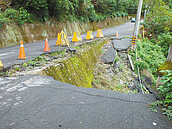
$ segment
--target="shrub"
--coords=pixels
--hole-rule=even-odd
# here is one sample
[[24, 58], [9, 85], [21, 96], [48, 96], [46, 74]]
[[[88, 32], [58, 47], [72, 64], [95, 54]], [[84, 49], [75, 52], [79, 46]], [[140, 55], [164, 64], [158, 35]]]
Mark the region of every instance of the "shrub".
[[125, 17], [126, 16], [124, 12], [120, 12], [122, 17]]
[[117, 17], [117, 14], [115, 13], [111, 14], [115, 17]]
[[102, 15], [100, 14], [97, 15], [98, 20], [97, 18], [98, 21], [102, 21], [104, 19]]
[[80, 21], [87, 22], [90, 20], [85, 18], [86, 17], [78, 16], [78, 18]]
[[20, 7], [18, 11], [14, 9], [11, 9], [9, 8], [5, 10], [5, 14], [6, 18], [8, 18], [10, 20], [15, 22], [20, 25], [24, 24], [26, 22], [33, 22], [33, 20], [31, 18], [29, 13], [27, 13], [27, 9], [26, 11], [22, 6], [21, 9]]
[[5, 10], [8, 8], [11, 3], [11, 0], [0, 0], [0, 10], [4, 11]]
[[89, 19], [91, 22], [99, 20], [98, 19], [98, 17], [95, 11], [96, 10], [91, 10], [89, 15]]
[[18, 14], [19, 12], [17, 10], [8, 8], [8, 9], [5, 10], [5, 13], [6, 17], [7, 17], [11, 20], [17, 21], [18, 19]]
[[160, 95], [162, 99], [161, 102], [163, 106], [163, 109], [161, 109], [165, 112], [163, 114], [167, 115], [169, 119], [172, 119], [172, 70], [164, 70], [166, 71], [162, 71], [160, 72], [164, 72], [167, 74], [163, 76], [162, 79], [163, 84], [157, 89], [160, 91]]
[[128, 16], [128, 13], [125, 13], [125, 16]]
[[0, 28], [4, 26], [3, 25], [9, 21], [9, 19], [7, 19], [1, 12], [0, 14]]
[[33, 21], [30, 16], [30, 14], [26, 11], [28, 10], [25, 10], [22, 6], [20, 9], [19, 7], [18, 20], [18, 24], [21, 25], [25, 23], [25, 22], [29, 22], [32, 23]]
[[[42, 21], [46, 21], [44, 20], [48, 19], [49, 14], [48, 9], [48, 7], [47, 0], [29, 0], [25, 1], [19, 0], [12, 0], [12, 6], [13, 6], [18, 10], [22, 11], [22, 13], [25, 13], [25, 9], [26, 10], [39, 20]], [[24, 20], [25, 20], [26, 15], [25, 17], [25, 14], [22, 16], [21, 16], [23, 20], [22, 21], [20, 22], [18, 23], [20, 24], [24, 23], [22, 22]], [[22, 7], [24, 9], [19, 9]]]
[[167, 58], [169, 46], [172, 42], [172, 35], [171, 37], [170, 33], [164, 33], [160, 35], [158, 35], [158, 39], [157, 37], [158, 41], [157, 43], [160, 47], [161, 45], [162, 51]]
[[121, 13], [120, 12], [116, 12], [116, 15], [119, 17], [121, 17]]
[[172, 27], [171, 25], [172, 19], [172, 15], [171, 11], [167, 5], [165, 5], [165, 3], [160, 0], [158, 1], [154, 1], [150, 8], [151, 9], [149, 14], [147, 16], [145, 20], [144, 21], [144, 25], [146, 29], [146, 36], [150, 36], [148, 35], [152, 34], [152, 37], [156, 37], [162, 33], [167, 33], [172, 31]]
[[[151, 42], [147, 39], [143, 40], [140, 41], [142, 42], [136, 42], [137, 46], [136, 51], [137, 49], [137, 56], [140, 58], [134, 63], [136, 67], [137, 64], [141, 69], [145, 68], [149, 70], [154, 76], [155, 78], [157, 75], [157, 68], [158, 68], [164, 63], [166, 59], [161, 50], [161, 47], [156, 44], [155, 44]], [[130, 54], [135, 57], [136, 56], [135, 53]]]

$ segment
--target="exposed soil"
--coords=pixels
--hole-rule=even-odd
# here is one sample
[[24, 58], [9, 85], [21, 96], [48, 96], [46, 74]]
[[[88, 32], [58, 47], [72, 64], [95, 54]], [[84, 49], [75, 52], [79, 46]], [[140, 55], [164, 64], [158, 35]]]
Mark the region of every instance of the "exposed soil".
[[[94, 70], [94, 74], [95, 78], [92, 83], [94, 88], [96, 88], [108, 90], [123, 92], [128, 92], [126, 93], [132, 92], [136, 93], [140, 91], [139, 88], [140, 90], [138, 83], [139, 83], [137, 78], [138, 78], [136, 74], [132, 71], [130, 66], [129, 61], [127, 58], [127, 51], [119, 52], [118, 51], [116, 58], [114, 62], [110, 64], [104, 64], [101, 58], [99, 60]], [[106, 43], [102, 49], [101, 57], [105, 53], [110, 45], [110, 43]]]

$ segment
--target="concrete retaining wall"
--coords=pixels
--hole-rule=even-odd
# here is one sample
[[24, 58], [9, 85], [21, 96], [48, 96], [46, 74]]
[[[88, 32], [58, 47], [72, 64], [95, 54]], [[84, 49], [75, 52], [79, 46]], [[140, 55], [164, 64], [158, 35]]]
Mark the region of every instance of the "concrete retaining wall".
[[12, 46], [20, 44], [20, 41], [23, 40], [25, 44], [26, 43], [29, 43], [38, 41], [45, 40], [45, 36], [48, 36], [49, 39], [53, 38], [57, 38], [57, 34], [63, 30], [69, 35], [67, 36], [73, 35], [73, 32], [76, 31], [81, 31], [79, 32], [84, 33], [88, 30], [90, 30], [94, 31], [94, 30], [106, 28], [115, 26], [123, 23], [129, 20], [129, 18], [127, 17], [118, 17], [114, 18], [108, 18], [107, 20], [100, 22], [92, 22], [88, 23], [80, 22], [71, 22], [73, 23], [68, 22], [64, 23], [52, 22], [48, 21], [44, 23], [40, 23], [26, 24], [19, 26], [13, 23], [2, 26], [4, 27], [0, 29], [0, 46], [1, 48], [4, 47]]

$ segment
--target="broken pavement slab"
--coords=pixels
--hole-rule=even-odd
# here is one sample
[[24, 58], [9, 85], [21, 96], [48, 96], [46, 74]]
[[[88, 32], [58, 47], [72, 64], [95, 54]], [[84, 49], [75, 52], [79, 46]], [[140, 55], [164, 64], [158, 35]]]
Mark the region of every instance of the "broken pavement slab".
[[0, 78], [0, 88], [1, 92], [0, 97], [0, 116], [1, 114], [0, 128], [11, 128], [15, 129], [32, 128], [59, 128], [59, 124], [63, 128], [106, 128], [110, 129], [119, 128], [136, 129], [141, 128], [145, 128], [158, 129], [156, 128], [170, 129], [172, 126], [170, 122], [166, 116], [162, 115], [159, 109], [157, 113], [153, 112], [149, 109], [148, 104], [155, 101], [155, 98], [151, 95], [124, 93], [117, 92], [99, 89], [77, 87], [69, 84], [54, 80], [52, 77], [48, 77], [35, 75], [29, 75], [25, 76], [15, 77], [10, 77]]
[[124, 38], [120, 40], [112, 40], [112, 43], [115, 50], [127, 50], [131, 45], [131, 41], [133, 41], [129, 38]]
[[115, 60], [117, 54], [116, 50], [112, 47], [112, 45], [111, 43], [108, 47], [108, 48], [105, 53], [102, 57], [101, 60], [102, 58], [103, 63], [108, 64], [113, 63]]
[[102, 61], [107, 64], [109, 63], [113, 63], [115, 60], [117, 53], [117, 51], [122, 50], [127, 50], [131, 45], [131, 40], [130, 38], [118, 37], [113, 37], [109, 38], [112, 40], [112, 45], [111, 43], [108, 49], [104, 55], [103, 54]]

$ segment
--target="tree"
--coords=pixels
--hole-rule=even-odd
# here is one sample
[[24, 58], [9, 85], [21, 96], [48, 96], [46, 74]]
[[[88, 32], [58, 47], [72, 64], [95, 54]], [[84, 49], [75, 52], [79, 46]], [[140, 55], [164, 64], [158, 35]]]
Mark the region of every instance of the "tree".
[[144, 25], [146, 29], [147, 33], [146, 32], [146, 36], [152, 35], [152, 37], [157, 37], [157, 35], [159, 35], [163, 33], [171, 32], [172, 30], [171, 21], [172, 23], [172, 14], [170, 8], [169, 10], [169, 6], [165, 5], [165, 3], [161, 0], [155, 0], [150, 2], [151, 3], [150, 6], [150, 12], [147, 16], [145, 22], [144, 20]]
[[13, 6], [17, 9], [21, 8], [22, 7], [28, 11], [28, 12], [32, 14], [32, 16], [33, 16], [37, 19], [41, 21], [43, 21], [47, 20], [49, 15], [48, 6], [47, 0], [12, 0], [12, 6]]

